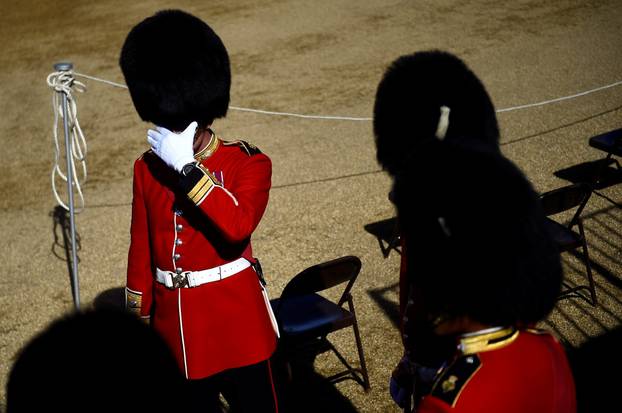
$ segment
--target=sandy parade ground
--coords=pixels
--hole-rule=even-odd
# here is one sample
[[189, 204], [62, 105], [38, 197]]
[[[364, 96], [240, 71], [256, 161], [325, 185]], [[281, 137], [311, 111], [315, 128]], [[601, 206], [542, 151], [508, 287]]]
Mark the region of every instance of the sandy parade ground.
[[[326, 412], [338, 404], [340, 411], [398, 412], [387, 391], [390, 372], [402, 353], [395, 321], [399, 256], [395, 251], [384, 257], [377, 239], [364, 226], [395, 216], [387, 197], [391, 181], [376, 163], [371, 121], [375, 89], [386, 66], [401, 54], [432, 48], [446, 49], [460, 56], [484, 82], [498, 110], [604, 89], [558, 102], [499, 113], [502, 152], [521, 167], [538, 191], [545, 191], [569, 184], [568, 169], [605, 156], [587, 144], [590, 137], [622, 126], [622, 3], [618, 0], [499, 1], [413, 0], [269, 0], [97, 1], [3, 1], [0, 15], [0, 212], [0, 411], [4, 409], [6, 379], [17, 353], [29, 339], [56, 318], [73, 309], [63, 230], [63, 215], [54, 213], [57, 204], [52, 192], [50, 176], [54, 158], [52, 92], [45, 80], [56, 61], [71, 60], [79, 73], [123, 84], [117, 56], [129, 28], [161, 8], [181, 8], [202, 18], [219, 33], [230, 53], [233, 75], [232, 106], [288, 113], [353, 117], [348, 120], [291, 117], [233, 110], [213, 127], [224, 139], [246, 139], [271, 157], [273, 164], [273, 187], [267, 211], [253, 238], [254, 252], [260, 258], [273, 296], [277, 297], [288, 280], [305, 267], [343, 255], [358, 255], [364, 264], [353, 292], [371, 379], [371, 391], [366, 393], [353, 380], [321, 387], [326, 396], [313, 398]], [[76, 93], [79, 120], [88, 142], [88, 180], [83, 185], [86, 207], [76, 218], [79, 241], [80, 296], [83, 307], [117, 299], [124, 284], [129, 237], [132, 163], [146, 148], [146, 124], [139, 120], [126, 89], [77, 76], [87, 87], [86, 93]], [[619, 342], [622, 313], [622, 183], [596, 190], [583, 213], [599, 302], [596, 308], [580, 298], [563, 299], [542, 326], [551, 330], [578, 359], [585, 354], [598, 355], [592, 373], [621, 358], [607, 351]], [[585, 265], [570, 254], [563, 255], [569, 284], [585, 283]], [[335, 372], [340, 366], [330, 354], [323, 354], [315, 362], [318, 378]], [[357, 362], [350, 331], [337, 333], [333, 341]], [[589, 369], [578, 360], [578, 391], [591, 392]]]

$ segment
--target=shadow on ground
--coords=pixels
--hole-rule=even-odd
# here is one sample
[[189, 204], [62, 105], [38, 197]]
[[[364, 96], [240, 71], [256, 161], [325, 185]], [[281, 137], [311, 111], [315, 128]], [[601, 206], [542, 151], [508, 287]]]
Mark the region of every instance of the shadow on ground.
[[117, 310], [121, 310], [125, 308], [125, 288], [121, 287], [106, 290], [97, 295], [93, 302], [94, 308], [99, 309]]
[[375, 289], [371, 289], [367, 291], [370, 296], [376, 303], [384, 313], [386, 317], [390, 320], [396, 329], [400, 329], [400, 322], [399, 305], [396, 300], [391, 298], [397, 296], [399, 288], [399, 283], [397, 283]]
[[315, 370], [314, 363], [317, 354], [310, 353], [307, 357], [300, 357], [291, 362], [291, 376], [286, 365], [277, 354], [273, 359], [274, 372], [279, 403], [279, 411], [287, 413], [302, 413], [333, 412], [354, 413], [358, 411], [350, 401], [334, 386], [336, 385]]
[[[53, 220], [53, 241], [51, 249], [52, 254], [58, 259], [66, 262], [67, 266], [69, 283], [72, 293], [72, 297], [76, 300], [77, 289], [73, 281], [73, 270], [72, 237], [69, 212], [59, 204], [49, 213]], [[80, 260], [78, 253], [81, 249], [81, 239], [80, 234], [76, 231], [75, 235], [76, 247], [76, 260], [78, 264]]]

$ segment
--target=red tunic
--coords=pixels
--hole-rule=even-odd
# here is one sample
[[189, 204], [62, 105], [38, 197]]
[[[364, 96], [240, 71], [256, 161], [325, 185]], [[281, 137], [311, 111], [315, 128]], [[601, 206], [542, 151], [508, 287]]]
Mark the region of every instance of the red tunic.
[[532, 331], [511, 332], [504, 337], [479, 337], [484, 339], [477, 342], [478, 336], [474, 336], [456, 360], [439, 374], [431, 393], [423, 398], [417, 412], [422, 413], [491, 413], [495, 412], [514, 413], [576, 413], [575, 385], [563, 347], [548, 333]]
[[128, 296], [132, 296], [135, 309], [144, 317], [151, 317], [151, 324], [164, 338], [172, 350], [187, 378], [196, 379], [206, 377], [227, 369], [249, 365], [268, 359], [276, 347], [276, 336], [272, 326], [257, 274], [251, 267], [225, 279], [191, 288], [170, 289], [154, 279], [156, 267], [167, 272], [180, 268], [184, 271], [197, 271], [216, 267], [243, 257], [252, 258], [250, 239], [266, 208], [271, 184], [271, 161], [267, 156], [243, 143], [223, 144], [219, 140], [215, 152], [200, 163], [210, 172], [215, 184], [199, 199], [179, 189], [180, 175], [163, 163], [156, 155], [149, 151], [135, 162], [134, 169], [131, 239], [128, 260], [127, 286]]

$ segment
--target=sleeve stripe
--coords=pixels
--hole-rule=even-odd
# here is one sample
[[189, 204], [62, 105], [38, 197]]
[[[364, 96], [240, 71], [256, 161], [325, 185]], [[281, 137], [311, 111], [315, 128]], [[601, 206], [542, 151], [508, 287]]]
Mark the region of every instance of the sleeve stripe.
[[214, 185], [212, 181], [208, 179], [206, 183], [197, 191], [195, 195], [191, 197], [191, 200], [196, 204], [205, 197], [210, 190], [211, 190]]
[[189, 172], [187, 176], [183, 177], [180, 182], [180, 185], [191, 201], [197, 205], [199, 205], [211, 191], [214, 186], [219, 186], [220, 184], [207, 168], [200, 164], [196, 164], [196, 167]]
[[205, 184], [209, 179], [206, 175], [203, 175], [197, 183], [188, 193], [188, 197], [192, 199], [193, 198], [194, 198], [197, 193], [200, 189], [202, 189]]
[[216, 185], [212, 185], [212, 186], [202, 198], [199, 199], [194, 203], [198, 206], [203, 202], [215, 187], [217, 187]]

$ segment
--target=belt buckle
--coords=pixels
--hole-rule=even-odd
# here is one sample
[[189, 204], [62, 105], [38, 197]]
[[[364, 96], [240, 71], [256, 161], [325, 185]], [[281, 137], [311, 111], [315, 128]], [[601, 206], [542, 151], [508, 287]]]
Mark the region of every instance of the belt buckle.
[[187, 276], [188, 272], [182, 272], [184, 273], [176, 274], [172, 274], [171, 277], [173, 285], [172, 286], [173, 289], [187, 287], [189, 286], [189, 282]]

